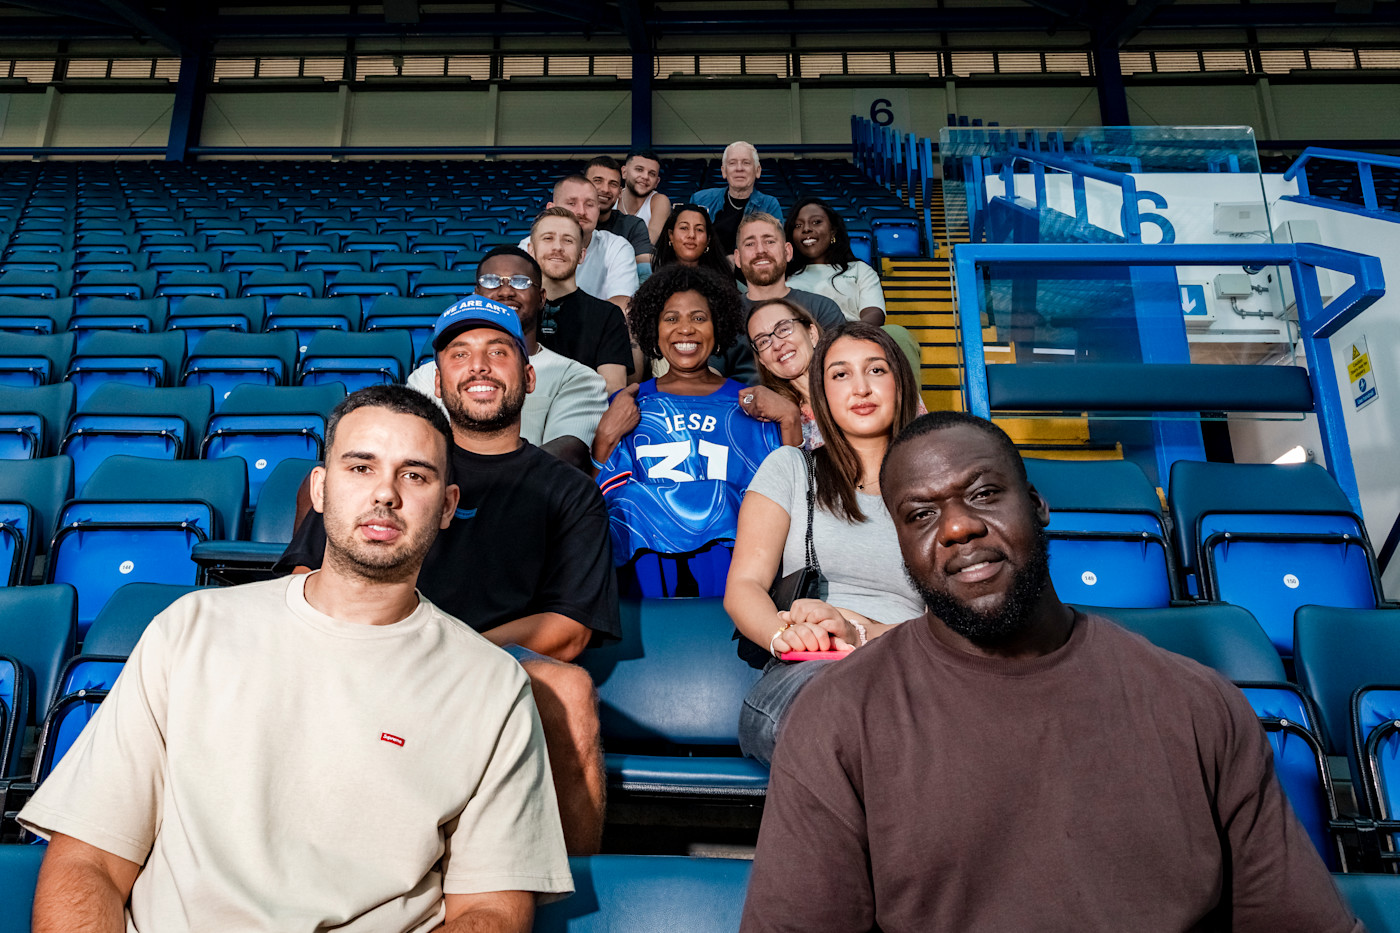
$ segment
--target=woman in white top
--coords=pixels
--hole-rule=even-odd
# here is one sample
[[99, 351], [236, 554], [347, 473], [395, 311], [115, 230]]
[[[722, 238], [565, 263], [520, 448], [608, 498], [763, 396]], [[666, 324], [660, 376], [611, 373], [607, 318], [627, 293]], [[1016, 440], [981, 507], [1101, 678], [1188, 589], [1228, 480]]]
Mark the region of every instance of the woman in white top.
[[[894, 341], [880, 329], [863, 322], [848, 322], [823, 335], [812, 361], [811, 401], [826, 445], [809, 453], [788, 446], [769, 454], [756, 472], [741, 506], [723, 605], [747, 642], [739, 653], [753, 664], [764, 663], [765, 674], [747, 696], [740, 718], [739, 739], [745, 755], [770, 761], [782, 717], [799, 692], [827, 661], [785, 662], [779, 656], [788, 651], [856, 650], [892, 627], [923, 613], [923, 603], [905, 576], [894, 525], [879, 493], [879, 468], [891, 439], [916, 417], [918, 393], [910, 367]], [[812, 481], [811, 542], [820, 573], [819, 598], [795, 599], [789, 610], [779, 611], [769, 593], [775, 578], [806, 567], [809, 459]]]
[[886, 305], [878, 273], [868, 264], [857, 259], [851, 249], [849, 236], [842, 218], [821, 199], [809, 198], [800, 202], [788, 218], [785, 228], [788, 242], [793, 246], [793, 256], [788, 265], [787, 280], [789, 286], [828, 297], [838, 305], [848, 320], [862, 320], [878, 326], [884, 323]]

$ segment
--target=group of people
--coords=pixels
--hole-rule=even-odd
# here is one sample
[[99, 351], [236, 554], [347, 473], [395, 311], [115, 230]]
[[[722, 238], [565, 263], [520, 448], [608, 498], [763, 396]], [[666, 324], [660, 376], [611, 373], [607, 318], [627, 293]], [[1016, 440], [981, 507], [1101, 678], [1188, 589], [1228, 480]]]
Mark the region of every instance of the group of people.
[[528, 931], [536, 902], [572, 891], [566, 855], [599, 851], [606, 791], [595, 691], [578, 655], [620, 633], [618, 585], [647, 588], [636, 568], [654, 558], [667, 595], [723, 595], [741, 658], [764, 671], [737, 714], [741, 748], [773, 769], [744, 924], [745, 931], [1088, 929], [1358, 930], [1274, 779], [1268, 743], [1240, 692], [1209, 671], [1059, 602], [1048, 576], [1047, 512], [1009, 438], [990, 422], [954, 412], [923, 413], [915, 367], [849, 248], [839, 216], [819, 201], [803, 202], [786, 224], [756, 185], [761, 169], [753, 147], [736, 142], [723, 156], [726, 185], [673, 206], [654, 192], [661, 163], [645, 152], [561, 180], [523, 245], [496, 248], [480, 261], [475, 294], [446, 309], [432, 331], [433, 358], [402, 385], [353, 392], [328, 418], [324, 462], [309, 476], [305, 513], [272, 581], [185, 596], [153, 621], [92, 723], [19, 817], [50, 842], [35, 901], [35, 930], [234, 929]]

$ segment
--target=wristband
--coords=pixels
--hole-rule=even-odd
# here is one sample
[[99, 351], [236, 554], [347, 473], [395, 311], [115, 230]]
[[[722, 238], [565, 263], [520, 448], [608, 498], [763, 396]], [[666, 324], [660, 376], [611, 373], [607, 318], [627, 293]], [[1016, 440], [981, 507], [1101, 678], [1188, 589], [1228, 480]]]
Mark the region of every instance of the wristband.
[[590, 459], [592, 464], [597, 470], [601, 471], [605, 469], [605, 464], [601, 463], [590, 455]]
[[858, 647], [866, 645], [868, 641], [868, 636], [866, 627], [861, 623], [851, 619], [845, 619], [856, 631], [859, 639]]

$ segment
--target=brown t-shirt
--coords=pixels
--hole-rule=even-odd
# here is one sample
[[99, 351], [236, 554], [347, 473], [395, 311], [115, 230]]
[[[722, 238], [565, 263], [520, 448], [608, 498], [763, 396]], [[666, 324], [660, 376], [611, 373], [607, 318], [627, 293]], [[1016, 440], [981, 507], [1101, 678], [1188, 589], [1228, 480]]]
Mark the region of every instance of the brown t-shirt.
[[742, 931], [927, 933], [931, 931], [1258, 931], [1262, 933], [1354, 933], [1362, 928], [1343, 903], [1274, 776], [1269, 744], [1245, 698], [1230, 684], [1191, 660], [1160, 650], [1102, 618], [1079, 615], [1068, 643], [1048, 656], [1022, 661], [984, 659], [953, 650], [935, 639], [926, 620], [910, 621], [825, 671], [798, 697], [777, 748]]

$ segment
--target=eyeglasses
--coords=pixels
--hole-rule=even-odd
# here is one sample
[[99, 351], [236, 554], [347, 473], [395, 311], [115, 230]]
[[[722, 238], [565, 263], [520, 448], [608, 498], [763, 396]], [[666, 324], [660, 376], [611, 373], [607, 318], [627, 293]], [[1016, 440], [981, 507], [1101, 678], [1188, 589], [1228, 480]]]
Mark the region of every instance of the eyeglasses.
[[499, 288], [506, 284], [510, 285], [513, 289], [522, 291], [537, 285], [529, 276], [522, 274], [517, 274], [505, 277], [489, 273], [478, 275], [476, 282], [478, 286], [483, 289], [492, 290]]
[[762, 352], [768, 348], [774, 338], [784, 338], [790, 336], [797, 324], [802, 322], [798, 319], [785, 319], [778, 322], [772, 331], [758, 335], [750, 340], [750, 344], [756, 352]]

